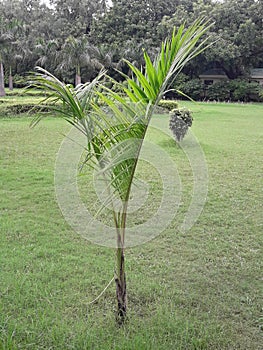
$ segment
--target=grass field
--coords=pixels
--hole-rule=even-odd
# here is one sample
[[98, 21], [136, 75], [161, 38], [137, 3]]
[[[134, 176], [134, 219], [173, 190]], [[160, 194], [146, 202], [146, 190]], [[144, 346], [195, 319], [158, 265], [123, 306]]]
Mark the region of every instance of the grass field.
[[[95, 305], [87, 304], [96, 297], [113, 277], [114, 263], [114, 250], [92, 244], [76, 234], [65, 221], [56, 202], [54, 190], [54, 162], [61, 142], [69, 127], [63, 120], [47, 118], [34, 129], [29, 128], [31, 118], [26, 115], [12, 118], [0, 118], [0, 234], [0, 349], [77, 349], [109, 349], [160, 350], [164, 349], [255, 350], [262, 349], [263, 312], [262, 307], [262, 193], [263, 105], [214, 104], [182, 102], [194, 112], [194, 123], [192, 129], [204, 152], [209, 171], [209, 194], [202, 213], [195, 225], [186, 233], [180, 232], [179, 227], [190, 200], [193, 180], [190, 167], [182, 151], [175, 143], [161, 135], [148, 135], [171, 154], [176, 163], [182, 184], [182, 204], [174, 220], [164, 232], [150, 242], [138, 247], [126, 249], [129, 320], [122, 329], [115, 326], [115, 288], [113, 283]], [[168, 125], [169, 117], [164, 114], [154, 117], [155, 125]]]

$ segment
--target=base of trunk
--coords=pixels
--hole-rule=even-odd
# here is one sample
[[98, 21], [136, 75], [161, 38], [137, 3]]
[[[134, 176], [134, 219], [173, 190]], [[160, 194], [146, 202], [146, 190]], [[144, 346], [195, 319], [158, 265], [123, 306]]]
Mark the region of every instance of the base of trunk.
[[127, 308], [127, 304], [126, 285], [126, 279], [125, 274], [122, 282], [117, 278], [115, 279], [116, 287], [117, 307], [117, 321], [119, 325], [122, 325], [124, 322], [126, 318]]
[[77, 85], [81, 84], [81, 76], [77, 74], [76, 73], [75, 80], [75, 86], [79, 86]]
[[9, 90], [12, 91], [13, 91], [13, 78], [10, 74], [9, 79]]
[[4, 85], [4, 71], [3, 64], [4, 63], [0, 62], [0, 96], [4, 96], [6, 95]]

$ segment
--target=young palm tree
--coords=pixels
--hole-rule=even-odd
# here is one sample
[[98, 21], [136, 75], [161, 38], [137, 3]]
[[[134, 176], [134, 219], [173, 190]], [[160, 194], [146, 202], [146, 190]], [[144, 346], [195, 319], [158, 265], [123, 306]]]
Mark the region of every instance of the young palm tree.
[[[145, 67], [138, 69], [130, 62], [126, 61], [133, 74], [132, 78], [126, 77], [126, 84], [119, 84], [119, 93], [112, 91], [103, 84], [102, 78], [106, 78], [103, 71], [93, 82], [78, 87], [74, 89], [64, 84], [46, 71], [40, 68], [34, 79], [34, 84], [38, 87], [49, 91], [55, 103], [49, 107], [59, 114], [86, 135], [87, 141], [87, 154], [85, 162], [96, 168], [104, 180], [108, 191], [107, 204], [111, 203], [113, 218], [116, 230], [116, 257], [115, 276], [118, 311], [118, 318], [121, 323], [125, 320], [127, 308], [126, 278], [125, 271], [125, 234], [127, 214], [131, 188], [140, 152], [150, 120], [158, 103], [177, 75], [182, 69], [186, 63], [206, 48], [205, 44], [206, 40], [200, 41], [201, 36], [207, 31], [210, 26], [205, 20], [198, 20], [187, 29], [182, 25], [178, 30], [174, 30], [170, 38], [163, 43], [159, 53], [153, 62], [145, 51], [144, 54]], [[64, 103], [58, 104], [58, 100]]]

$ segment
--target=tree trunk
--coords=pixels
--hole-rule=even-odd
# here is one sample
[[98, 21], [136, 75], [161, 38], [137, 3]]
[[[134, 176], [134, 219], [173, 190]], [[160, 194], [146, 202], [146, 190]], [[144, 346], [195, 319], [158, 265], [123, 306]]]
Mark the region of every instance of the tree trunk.
[[116, 289], [117, 305], [118, 305], [117, 312], [117, 320], [120, 325], [124, 323], [126, 316], [127, 308], [127, 304], [126, 283], [125, 266], [124, 259], [125, 261], [124, 252], [124, 248], [117, 248], [117, 255], [116, 274], [115, 281], [116, 285]]
[[4, 63], [0, 62], [0, 96], [4, 96], [6, 95], [4, 87], [4, 71], [3, 64]]
[[220, 63], [220, 67], [225, 73], [230, 80], [237, 79], [241, 74], [242, 76], [242, 69], [236, 65], [227, 65], [223, 63]]
[[81, 85], [81, 81], [80, 68], [78, 65], [76, 68], [75, 82], [75, 86], [79, 85], [80, 83]]
[[9, 81], [8, 79], [9, 85], [9, 90], [12, 91], [13, 89], [13, 78], [12, 73], [12, 69], [10, 66], [9, 73]]
[[77, 74], [76, 73], [75, 80], [75, 86], [79, 85], [80, 83], [81, 85], [81, 76]]

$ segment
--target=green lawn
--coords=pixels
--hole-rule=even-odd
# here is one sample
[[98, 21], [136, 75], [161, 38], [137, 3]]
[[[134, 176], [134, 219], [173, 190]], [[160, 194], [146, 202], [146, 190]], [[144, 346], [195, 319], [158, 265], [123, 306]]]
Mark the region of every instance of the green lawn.
[[[113, 276], [114, 262], [114, 250], [92, 244], [75, 233], [65, 221], [56, 202], [54, 190], [54, 162], [61, 142], [69, 127], [63, 120], [47, 118], [34, 129], [29, 128], [31, 117], [24, 116], [0, 119], [0, 228], [1, 232], [0, 255], [0, 349], [77, 349], [112, 349], [157, 350], [161, 349], [256, 350], [262, 349], [263, 314], [261, 301], [262, 295], [262, 195], [263, 104], [214, 104], [181, 102], [194, 112], [193, 132], [204, 151], [209, 171], [209, 192], [202, 214], [190, 231], [183, 233], [179, 230], [186, 209], [190, 203], [193, 181], [190, 165], [181, 149], [167, 136], [153, 132], [148, 136], [167, 151], [176, 162], [182, 185], [182, 198], [180, 208], [174, 220], [164, 232], [149, 243], [126, 250], [129, 320], [122, 329], [115, 326], [115, 287], [111, 285], [97, 303], [88, 305], [103, 289]], [[154, 117], [153, 124], [168, 128], [169, 116], [159, 115]]]

